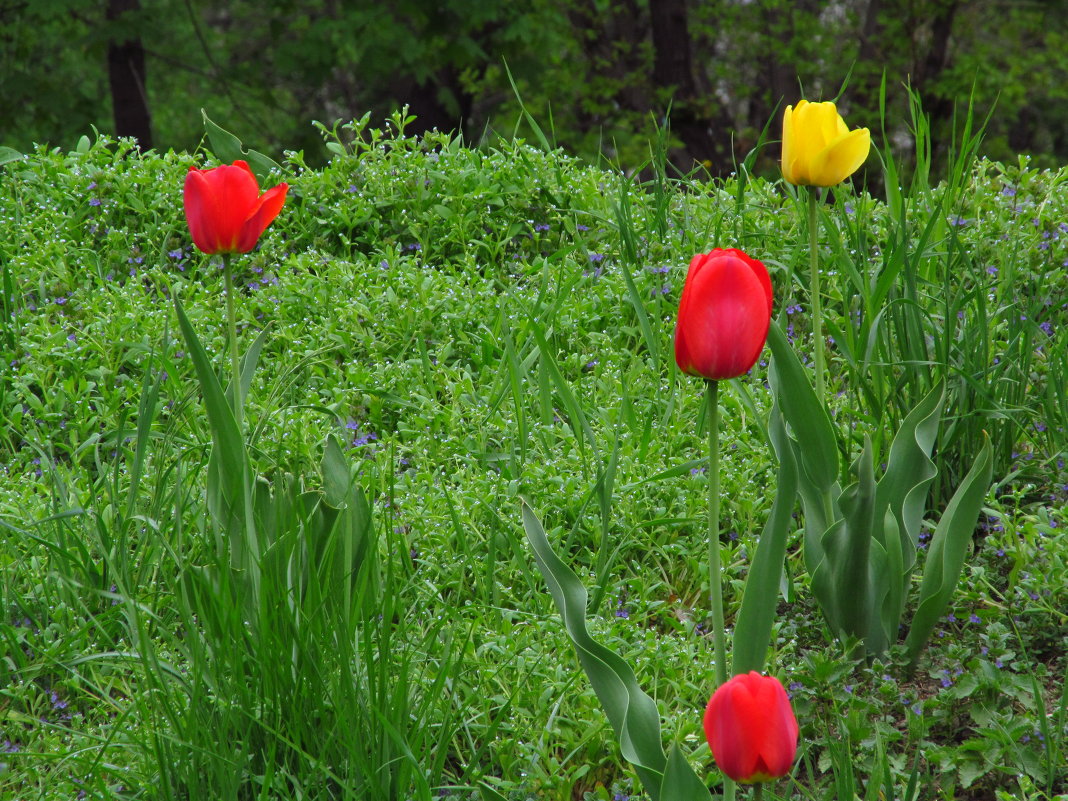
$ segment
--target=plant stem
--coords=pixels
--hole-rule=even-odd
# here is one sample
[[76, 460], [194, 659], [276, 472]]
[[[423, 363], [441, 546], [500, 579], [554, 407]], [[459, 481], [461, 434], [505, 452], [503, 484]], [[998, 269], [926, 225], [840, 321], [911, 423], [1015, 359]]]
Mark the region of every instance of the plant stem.
[[223, 253], [223, 263], [225, 290], [227, 307], [228, 329], [232, 378], [231, 383], [235, 419], [239, 433], [243, 431], [243, 402], [241, 388], [240, 363], [237, 336], [236, 317], [231, 262], [232, 255], [228, 253]]
[[822, 306], [820, 290], [818, 259], [818, 237], [817, 233], [818, 217], [818, 207], [817, 190], [811, 186], [808, 190], [808, 219], [810, 270], [810, 300], [812, 312], [813, 350], [816, 395], [821, 405], [825, 406], [824, 373], [825, 369], [824, 348], [822, 329]]
[[[722, 686], [727, 681], [727, 672], [725, 644], [719, 528], [720, 524], [719, 425], [718, 402], [719, 380], [706, 380], [707, 418], [709, 445], [708, 479], [709, 495], [709, 513], [708, 521], [710, 596], [713, 622], [713, 639], [716, 687]], [[724, 776], [724, 801], [735, 801], [736, 786], [733, 780]]]
[[708, 478], [709, 496], [708, 536], [709, 542], [710, 596], [713, 621], [713, 634], [716, 687], [722, 685], [727, 679], [727, 671], [725, 649], [719, 527], [720, 502], [718, 395], [719, 381], [706, 379], [707, 399], [707, 416], [709, 447]]
[[754, 792], [752, 797], [753, 801], [762, 801], [763, 797], [763, 792], [764, 782], [757, 782], [754, 786]]

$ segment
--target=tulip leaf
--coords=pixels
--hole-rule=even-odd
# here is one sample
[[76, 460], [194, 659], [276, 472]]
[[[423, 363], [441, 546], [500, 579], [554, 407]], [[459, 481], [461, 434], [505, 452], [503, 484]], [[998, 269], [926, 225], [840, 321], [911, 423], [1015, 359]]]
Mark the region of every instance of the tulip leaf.
[[769, 432], [779, 463], [776, 495], [769, 518], [760, 537], [745, 584], [742, 601], [735, 628], [731, 671], [734, 675], [763, 670], [777, 606], [789, 528], [797, 495], [798, 475], [792, 447], [787, 437], [781, 413], [776, 403], [772, 409], [769, 424]]
[[212, 121], [202, 108], [202, 115], [206, 134], [211, 145], [212, 152], [224, 163], [231, 163], [238, 160], [246, 161], [257, 178], [262, 182], [274, 171], [282, 172], [281, 166], [271, 158], [257, 151], [249, 149], [244, 149], [241, 141], [237, 136], [225, 130]]
[[[878, 553], [881, 561], [877, 566], [873, 564], [873, 580], [882, 591], [875, 596], [869, 633], [872, 653], [882, 653], [897, 640], [910, 582], [910, 570], [905, 567], [906, 563], [915, 560], [915, 547], [908, 542], [891, 509], [883, 509], [882, 541], [872, 543], [873, 553]], [[874, 575], [880, 569], [885, 576], [877, 580]]]
[[769, 328], [768, 343], [773, 355], [770, 373], [773, 389], [782, 408], [783, 415], [799, 445], [800, 462], [805, 475], [818, 493], [829, 493], [837, 478], [839, 461], [836, 435], [825, 408], [817, 398], [804, 369], [777, 323], [773, 321]]
[[667, 762], [660, 790], [660, 798], [666, 801], [708, 801], [710, 797], [709, 790], [699, 778], [683, 755], [677, 743], [673, 743], [669, 750]]
[[[841, 492], [837, 504], [842, 516], [819, 537], [820, 558], [808, 563], [812, 589], [834, 633], [840, 636], [865, 637], [868, 623], [868, 611], [871, 607], [869, 563], [875, 490], [871, 443], [866, 438], [864, 451], [854, 466], [858, 480]], [[811, 555], [806, 550], [806, 561]]]
[[913, 669], [920, 653], [935, 625], [952, 599], [992, 475], [992, 450], [988, 436], [972, 467], [954, 494], [941, 518], [931, 539], [920, 589], [920, 600], [906, 639], [906, 649]]
[[261, 551], [252, 514], [251, 471], [244, 442], [231, 406], [211, 365], [210, 361], [179, 301], [175, 296], [175, 308], [181, 330], [203, 394], [213, 445], [208, 467], [207, 493], [209, 509], [220, 528], [228, 534], [232, 567], [247, 571], [254, 587], [258, 586], [258, 559]]
[[[553, 551], [539, 519], [524, 501], [522, 507], [523, 524], [538, 567], [546, 583], [582, 666], [616, 733], [623, 756], [632, 764], [653, 801], [673, 801], [675, 796], [661, 796], [668, 762], [662, 747], [659, 712], [653, 699], [642, 690], [631, 667], [618, 655], [591, 637], [586, 628], [587, 592], [577, 576]], [[702, 785], [695, 775], [691, 781], [684, 773], [693, 771], [681, 756], [674, 759], [669, 786], [687, 788]]]
[[945, 397], [945, 384], [940, 382], [905, 418], [891, 445], [885, 473], [879, 482], [877, 507], [891, 509], [903, 534], [908, 537], [912, 547], [906, 550], [905, 570], [910, 570], [915, 561], [915, 551], [918, 544], [919, 530], [926, 504], [928, 489], [937, 474], [937, 469], [930, 457], [937, 435], [942, 405]]

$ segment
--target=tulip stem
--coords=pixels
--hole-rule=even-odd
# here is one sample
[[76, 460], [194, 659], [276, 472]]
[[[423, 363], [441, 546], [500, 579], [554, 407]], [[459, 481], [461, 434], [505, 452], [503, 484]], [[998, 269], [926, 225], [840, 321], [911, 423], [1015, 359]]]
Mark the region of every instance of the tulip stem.
[[709, 444], [708, 478], [709, 496], [708, 530], [709, 544], [710, 595], [713, 624], [713, 637], [716, 683], [718, 688], [727, 681], [727, 672], [725, 647], [719, 527], [720, 523], [719, 426], [718, 399], [719, 380], [706, 380], [707, 396], [707, 420]]
[[764, 785], [763, 782], [757, 782], [754, 786], [754, 792], [752, 797], [753, 801], [762, 801], [763, 797], [763, 789]]
[[822, 306], [820, 288], [818, 260], [818, 207], [817, 190], [811, 186], [808, 191], [808, 220], [810, 267], [810, 300], [812, 312], [813, 350], [816, 394], [821, 406], [825, 406], [824, 372], [825, 368], [824, 347], [822, 328]]
[[233, 397], [234, 415], [239, 433], [243, 430], [243, 403], [241, 387], [240, 362], [237, 335], [236, 317], [231, 262], [231, 254], [225, 252], [222, 256], [227, 309], [228, 329], [232, 378], [231, 383]]

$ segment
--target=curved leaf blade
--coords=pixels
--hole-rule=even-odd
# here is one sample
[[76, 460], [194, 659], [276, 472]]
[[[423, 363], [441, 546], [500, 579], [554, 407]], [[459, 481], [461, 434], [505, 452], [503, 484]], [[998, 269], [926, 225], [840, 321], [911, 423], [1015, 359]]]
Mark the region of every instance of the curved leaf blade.
[[699, 801], [707, 801], [708, 791], [694, 773], [692, 780], [684, 774], [693, 770], [680, 755], [671, 769], [670, 787], [701, 788], [698, 795], [661, 796], [668, 762], [662, 747], [659, 715], [655, 702], [639, 686], [634, 672], [622, 658], [590, 636], [586, 628], [587, 592], [576, 575], [554, 552], [539, 520], [527, 503], [522, 503], [523, 525], [540, 571], [545, 580], [584, 670], [618, 737], [623, 755], [634, 767], [653, 801]]
[[819, 401], [800, 362], [777, 323], [773, 321], [769, 328], [767, 341], [773, 355], [770, 373], [773, 388], [785, 419], [789, 424], [798, 443], [802, 466], [809, 480], [820, 493], [829, 492], [837, 478], [839, 466], [837, 438], [825, 408]]
[[992, 452], [989, 437], [985, 437], [984, 445], [972, 467], [951, 499], [932, 537], [921, 584], [919, 604], [906, 640], [906, 649], [909, 656], [910, 666], [914, 667], [934, 627], [951, 600], [956, 588], [983, 502], [992, 477]]
[[773, 408], [769, 422], [769, 432], [779, 463], [777, 490], [770, 515], [759, 540], [745, 584], [742, 601], [735, 628], [733, 646], [732, 675], [763, 670], [776, 610], [790, 524], [797, 497], [798, 475], [792, 447], [787, 437], [784, 422], [776, 404]]

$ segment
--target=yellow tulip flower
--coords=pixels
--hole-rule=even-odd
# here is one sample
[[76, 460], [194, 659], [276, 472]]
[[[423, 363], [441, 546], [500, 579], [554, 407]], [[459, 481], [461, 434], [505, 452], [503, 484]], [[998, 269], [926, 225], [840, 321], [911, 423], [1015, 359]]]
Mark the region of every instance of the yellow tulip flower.
[[786, 181], [792, 184], [827, 187], [840, 183], [856, 171], [866, 161], [870, 148], [870, 131], [866, 128], [849, 131], [833, 102], [810, 103], [801, 99], [796, 106], [787, 106], [783, 121], [782, 154], [782, 172]]

